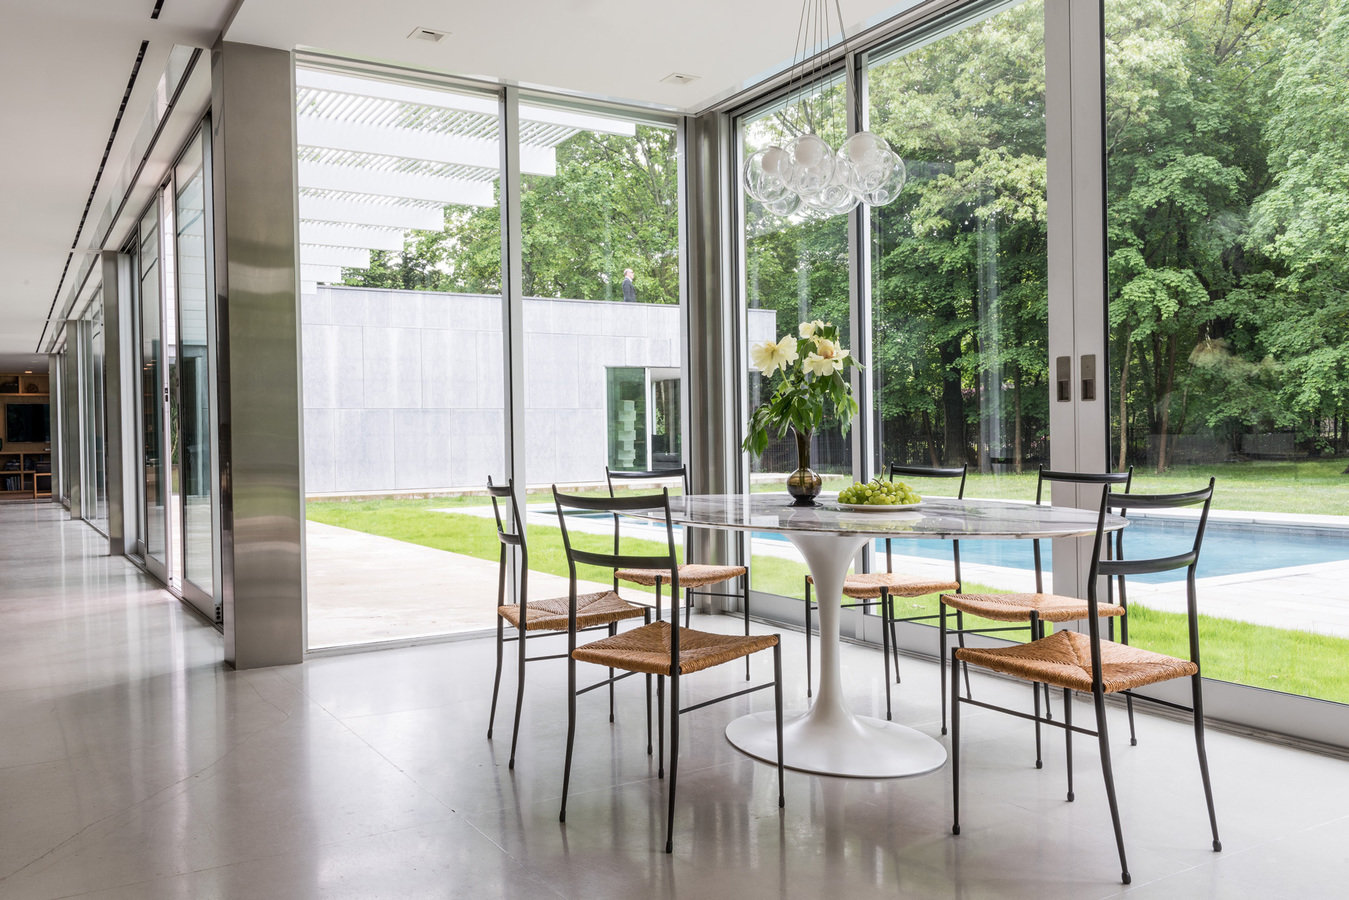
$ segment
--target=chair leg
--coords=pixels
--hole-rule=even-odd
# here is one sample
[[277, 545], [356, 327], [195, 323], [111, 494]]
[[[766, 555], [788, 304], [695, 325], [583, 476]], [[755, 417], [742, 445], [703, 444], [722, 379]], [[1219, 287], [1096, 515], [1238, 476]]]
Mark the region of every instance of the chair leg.
[[[1044, 697], [1045, 719], [1052, 721], [1053, 719], [1052, 708], [1050, 698], [1050, 686], [1044, 683], [1043, 688]], [[1038, 635], [1032, 635], [1037, 639], [1045, 637], [1044, 621], [1039, 621]]]
[[1127, 884], [1131, 883], [1131, 877], [1128, 871], [1111, 762], [1104, 697], [1104, 693], [1098, 688], [1093, 693], [1102, 769], [1120, 861], [1122, 883]]
[[1219, 837], [1205, 746], [1201, 684], [1201, 678], [1197, 674], [1192, 677], [1194, 727], [1197, 751], [1202, 781], [1210, 820], [1214, 852], [1221, 852], [1222, 846]]
[[896, 684], [901, 683], [895, 621], [894, 596], [883, 590], [889, 601], [888, 608], [889, 632], [890, 648], [893, 660], [895, 679]]
[[1137, 746], [1136, 732], [1135, 727], [1133, 699], [1131, 695], [1126, 694], [1125, 698], [1126, 702], [1127, 717], [1130, 731], [1130, 746]]
[[[960, 648], [965, 648], [964, 634], [965, 632], [963, 621], [963, 611], [957, 609], [956, 616], [957, 641]], [[961, 666], [963, 672], [965, 687], [965, 695], [967, 699], [972, 697], [968, 672], [968, 664], [962, 661]]]
[[658, 778], [663, 779], [665, 775], [664, 763], [665, 759], [665, 739], [664, 694], [665, 676], [657, 675], [657, 686], [656, 690], [657, 698], [658, 768]]
[[1067, 786], [1067, 802], [1073, 802], [1075, 798], [1073, 779], [1073, 758], [1072, 705], [1072, 693], [1070, 689], [1065, 688], [1063, 697], [1066, 752]]
[[[1035, 737], [1035, 767], [1040, 770], [1043, 766], [1042, 755], [1041, 708], [1041, 684], [1032, 682], [1032, 690], [1035, 719], [1034, 731]], [[1038, 639], [1042, 633], [1042, 626], [1036, 613], [1032, 610], [1029, 621], [1029, 635], [1032, 640]]]
[[782, 676], [781, 647], [780, 642], [773, 647], [774, 661], [774, 680], [775, 718], [777, 749], [778, 756], [777, 760], [779, 789], [779, 808], [783, 808], [785, 804], [785, 789], [783, 753], [783, 695]]
[[[609, 723], [613, 724], [615, 720], [615, 683], [614, 681], [615, 671], [611, 666], [608, 670], [609, 681], [608, 685], [609, 703]], [[617, 634], [617, 622], [610, 622], [608, 628], [608, 633], [611, 638]]]
[[813, 681], [812, 654], [812, 592], [810, 583], [808, 579], [805, 583], [805, 631], [807, 678], [807, 694], [808, 698], [812, 697]]
[[[693, 600], [693, 596], [690, 590], [686, 588], [684, 592], [684, 627], [687, 628], [690, 626], [690, 619]], [[677, 615], [672, 609], [672, 620], [677, 621]], [[676, 599], [672, 597], [672, 602]]]
[[939, 683], [941, 713], [942, 717], [941, 734], [947, 734], [947, 711], [946, 658], [948, 641], [947, 616], [947, 605], [939, 600], [940, 611], [939, 646], [939, 664], [940, 668]]
[[646, 751], [648, 756], [652, 755], [653, 750], [652, 737], [652, 698], [651, 694], [652, 686], [652, 681], [650, 673], [645, 675], [646, 709], [646, 734], [647, 742]]
[[573, 754], [576, 718], [576, 683], [575, 660], [568, 656], [568, 727], [564, 767], [564, 775], [559, 818], [559, 822], [565, 822], [566, 810], [571, 766]]
[[960, 734], [960, 701], [959, 684], [960, 666], [953, 649], [951, 661], [951, 750], [953, 802], [952, 809], [953, 818], [952, 835], [960, 835], [959, 812]]
[[[749, 610], [750, 594], [749, 578], [748, 571], [742, 578], [743, 587], [742, 604], [744, 627], [744, 633], [747, 638], [750, 634], [750, 614]], [[745, 661], [746, 673], [745, 677], [748, 682], [751, 676], [750, 669], [750, 656], [747, 655]]]
[[503, 649], [504, 637], [502, 616], [498, 615], [497, 620], [496, 653], [496, 664], [494, 684], [487, 733], [488, 740], [492, 739], [495, 714], [497, 708], [498, 694], [500, 683], [503, 660]]
[[890, 677], [891, 671], [891, 658], [890, 654], [892, 636], [889, 626], [892, 620], [888, 595], [883, 588], [879, 598], [882, 621], [882, 635], [884, 670], [884, 680], [886, 700], [886, 721], [892, 720], [891, 707], [891, 697], [892, 691]]
[[678, 690], [679, 680], [677, 669], [674, 669], [670, 677], [670, 711], [671, 745], [668, 789], [666, 843], [665, 850], [667, 854], [672, 853], [672, 838], [677, 775], [679, 740], [679, 694]]
[[527, 657], [526, 632], [522, 626], [519, 630], [517, 638], [517, 694], [512, 731], [511, 747], [508, 765], [509, 770], [514, 768], [520, 723], [523, 705], [523, 698], [525, 683], [525, 673]]

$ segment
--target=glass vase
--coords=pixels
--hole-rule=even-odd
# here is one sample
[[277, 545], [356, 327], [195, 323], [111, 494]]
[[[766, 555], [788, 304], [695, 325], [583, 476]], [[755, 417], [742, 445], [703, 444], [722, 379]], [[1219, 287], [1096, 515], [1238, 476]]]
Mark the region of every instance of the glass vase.
[[797, 447], [798, 467], [787, 479], [787, 490], [794, 499], [794, 506], [812, 507], [818, 505], [814, 498], [819, 495], [822, 489], [822, 478], [810, 468], [811, 458], [811, 432], [793, 429]]

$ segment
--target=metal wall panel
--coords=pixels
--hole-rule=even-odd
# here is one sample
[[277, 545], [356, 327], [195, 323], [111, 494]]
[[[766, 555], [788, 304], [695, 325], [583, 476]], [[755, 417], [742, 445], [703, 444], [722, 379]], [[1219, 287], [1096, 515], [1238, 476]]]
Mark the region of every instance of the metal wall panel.
[[[723, 493], [739, 491], [744, 485], [741, 475], [741, 455], [736, 443], [737, 421], [741, 417], [737, 346], [741, 333], [743, 311], [738, 310], [732, 285], [733, 229], [729, 191], [736, 174], [731, 162], [733, 143], [730, 119], [722, 113], [711, 113], [685, 120], [686, 171], [684, 265], [687, 276], [686, 300], [688, 411], [685, 453], [693, 493]], [[687, 550], [690, 559], [708, 563], [729, 563], [743, 551], [743, 539], [709, 529], [691, 529]]]
[[294, 137], [294, 69], [290, 52], [221, 41], [212, 50], [212, 153], [218, 334], [221, 531], [221, 576], [226, 660], [239, 669], [301, 662], [305, 647], [304, 556], [298, 266], [298, 227]]
[[126, 555], [133, 547], [135, 526], [134, 511], [135, 444], [136, 424], [132, 416], [131, 387], [135, 382], [130, 373], [126, 350], [132, 346], [129, 318], [131, 314], [127, 259], [122, 254], [106, 251], [101, 254], [102, 293], [104, 328], [104, 391], [106, 418], [105, 439], [109, 551], [113, 555]]

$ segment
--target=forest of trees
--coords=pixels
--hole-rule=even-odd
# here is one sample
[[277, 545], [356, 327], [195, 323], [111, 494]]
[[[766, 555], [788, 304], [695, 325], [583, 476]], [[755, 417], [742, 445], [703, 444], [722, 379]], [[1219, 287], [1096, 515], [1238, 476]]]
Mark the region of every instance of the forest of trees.
[[[1106, 0], [1106, 124], [1110, 395], [1115, 463], [1163, 467], [1195, 459], [1228, 459], [1262, 452], [1345, 453], [1349, 441], [1349, 7], [1334, 0]], [[882, 459], [1020, 465], [1047, 458], [1048, 401], [1043, 5], [1031, 0], [917, 49], [875, 62], [868, 74], [869, 127], [887, 138], [907, 163], [911, 180], [899, 199], [871, 216], [872, 363]], [[557, 176], [524, 179], [525, 293], [532, 295], [617, 300], [622, 269], [634, 268], [643, 302], [678, 302], [677, 191], [673, 132], [639, 125], [636, 138], [580, 133], [558, 147]], [[848, 323], [847, 219], [778, 219], [750, 202], [746, 224], [748, 301], [775, 310], [783, 333], [805, 318]], [[498, 210], [449, 208], [446, 233], [415, 233], [405, 253], [378, 255], [370, 270], [350, 270], [347, 283], [469, 292], [499, 292]], [[837, 86], [756, 119], [745, 128], [751, 150], [812, 128], [836, 146], [843, 135], [842, 90]], [[1254, 440], [1274, 433], [1285, 442]]]

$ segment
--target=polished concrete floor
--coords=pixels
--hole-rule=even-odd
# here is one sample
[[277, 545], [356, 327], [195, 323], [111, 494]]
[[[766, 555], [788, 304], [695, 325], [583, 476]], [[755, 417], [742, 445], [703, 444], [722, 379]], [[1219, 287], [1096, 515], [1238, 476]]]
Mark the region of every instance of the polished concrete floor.
[[[121, 559], [109, 558], [94, 532], [44, 503], [0, 505], [0, 898], [695, 897], [961, 897], [1311, 898], [1344, 896], [1349, 878], [1349, 763], [1211, 730], [1210, 753], [1225, 851], [1212, 853], [1188, 726], [1162, 718], [1142, 717], [1140, 746], [1128, 748], [1121, 717], [1114, 720], [1116, 773], [1134, 884], [1121, 887], [1093, 743], [1079, 739], [1077, 801], [1064, 803], [1062, 742], [1050, 742], [1043, 771], [1033, 769], [1028, 723], [980, 712], [966, 718], [962, 836], [950, 836], [950, 766], [924, 777], [882, 781], [852, 781], [788, 773], [786, 809], [777, 810], [774, 771], [739, 754], [721, 736], [730, 717], [769, 705], [763, 694], [686, 715], [674, 855], [664, 855], [662, 787], [644, 750], [643, 703], [637, 681], [621, 684], [617, 725], [608, 725], [600, 695], [584, 697], [568, 823], [556, 822], [565, 720], [563, 665], [541, 662], [531, 668], [517, 768], [507, 770], [508, 728], [484, 738], [494, 645], [478, 640], [314, 659], [301, 666], [235, 672], [222, 665], [220, 635]], [[906, 659], [895, 718], [937, 736], [936, 666]], [[880, 661], [875, 650], [847, 645], [843, 656], [850, 701], [860, 713], [881, 709]], [[788, 706], [804, 705], [801, 635], [784, 634]], [[691, 701], [743, 683], [732, 666], [690, 678]], [[1023, 688], [975, 676], [979, 696], [1025, 698]], [[736, 621], [716, 616], [701, 625], [734, 629]]]

